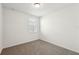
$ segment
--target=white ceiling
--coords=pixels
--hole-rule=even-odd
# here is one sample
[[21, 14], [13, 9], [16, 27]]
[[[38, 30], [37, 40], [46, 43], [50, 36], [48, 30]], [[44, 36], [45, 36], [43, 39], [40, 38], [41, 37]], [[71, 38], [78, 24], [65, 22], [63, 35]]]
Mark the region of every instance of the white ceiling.
[[35, 8], [33, 7], [33, 3], [3, 3], [3, 6], [10, 8], [11, 8], [21, 11], [32, 14], [32, 15], [41, 16], [42, 16], [48, 13], [53, 11], [53, 12], [61, 9], [73, 4], [69, 3], [41, 3], [40, 8]]

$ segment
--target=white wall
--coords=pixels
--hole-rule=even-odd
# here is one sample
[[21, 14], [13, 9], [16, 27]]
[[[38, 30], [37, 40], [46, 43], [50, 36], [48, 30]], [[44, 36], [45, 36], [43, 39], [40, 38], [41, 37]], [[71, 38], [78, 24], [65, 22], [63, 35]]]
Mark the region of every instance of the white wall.
[[74, 51], [79, 52], [79, 4], [74, 4], [73, 6], [67, 7], [63, 9], [56, 12], [53, 12], [53, 11], [50, 13], [42, 17], [41, 22], [41, 29], [42, 39], [44, 40], [52, 43], [60, 46]]
[[0, 54], [2, 50], [2, 7], [0, 2]]
[[34, 40], [39, 39], [39, 33], [33, 33], [32, 31], [32, 33], [28, 31], [28, 19], [34, 17], [32, 18], [36, 17], [28, 14], [25, 14], [21, 12], [14, 10], [6, 8], [3, 8], [3, 13], [4, 19], [3, 17], [4, 21], [4, 28], [3, 28], [4, 30], [3, 35], [4, 33], [3, 37], [4, 36], [3, 40], [4, 38], [3, 42], [3, 46], [4, 48], [16, 45], [23, 43], [24, 43]]

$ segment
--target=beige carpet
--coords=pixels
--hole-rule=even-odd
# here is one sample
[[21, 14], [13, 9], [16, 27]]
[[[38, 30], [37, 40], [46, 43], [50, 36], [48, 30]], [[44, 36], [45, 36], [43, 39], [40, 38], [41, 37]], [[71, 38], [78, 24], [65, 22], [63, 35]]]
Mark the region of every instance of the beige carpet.
[[51, 44], [47, 42], [40, 40], [37, 40], [30, 42], [19, 45], [7, 48], [3, 49], [2, 54], [3, 55], [79, 55], [79, 53], [74, 52], [63, 48], [55, 45], [53, 44]]

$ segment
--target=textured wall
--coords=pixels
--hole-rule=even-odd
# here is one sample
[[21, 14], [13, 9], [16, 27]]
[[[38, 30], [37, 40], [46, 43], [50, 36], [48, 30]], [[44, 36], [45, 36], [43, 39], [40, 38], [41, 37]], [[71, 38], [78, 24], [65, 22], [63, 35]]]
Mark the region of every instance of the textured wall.
[[69, 7], [64, 8], [56, 12], [53, 12], [53, 11], [45, 16], [42, 17], [41, 22], [41, 27], [42, 39], [44, 40], [55, 44], [61, 46], [72, 50], [75, 51], [79, 52], [79, 4], [75, 4]]
[[[28, 30], [28, 22], [29, 18], [36, 18], [36, 17], [28, 14], [25, 14], [21, 12], [7, 8], [3, 8], [4, 24], [4, 31], [3, 35], [4, 33], [3, 37], [4, 36], [3, 40], [4, 38], [3, 43], [4, 48], [12, 46], [19, 44], [28, 42], [34, 40], [39, 39], [39, 32], [34, 32], [36, 33], [30, 32]], [[37, 17], [37, 18], [38, 18], [39, 17]]]

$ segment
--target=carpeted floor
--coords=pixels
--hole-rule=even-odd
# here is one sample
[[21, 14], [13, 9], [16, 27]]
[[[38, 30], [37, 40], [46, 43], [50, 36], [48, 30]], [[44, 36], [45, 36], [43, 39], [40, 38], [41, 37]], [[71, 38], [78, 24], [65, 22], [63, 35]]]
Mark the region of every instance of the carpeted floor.
[[61, 47], [57, 46], [53, 44], [51, 44], [47, 42], [40, 40], [37, 40], [30, 42], [19, 45], [7, 48], [3, 49], [2, 54], [3, 55], [79, 55], [79, 53], [74, 52]]

